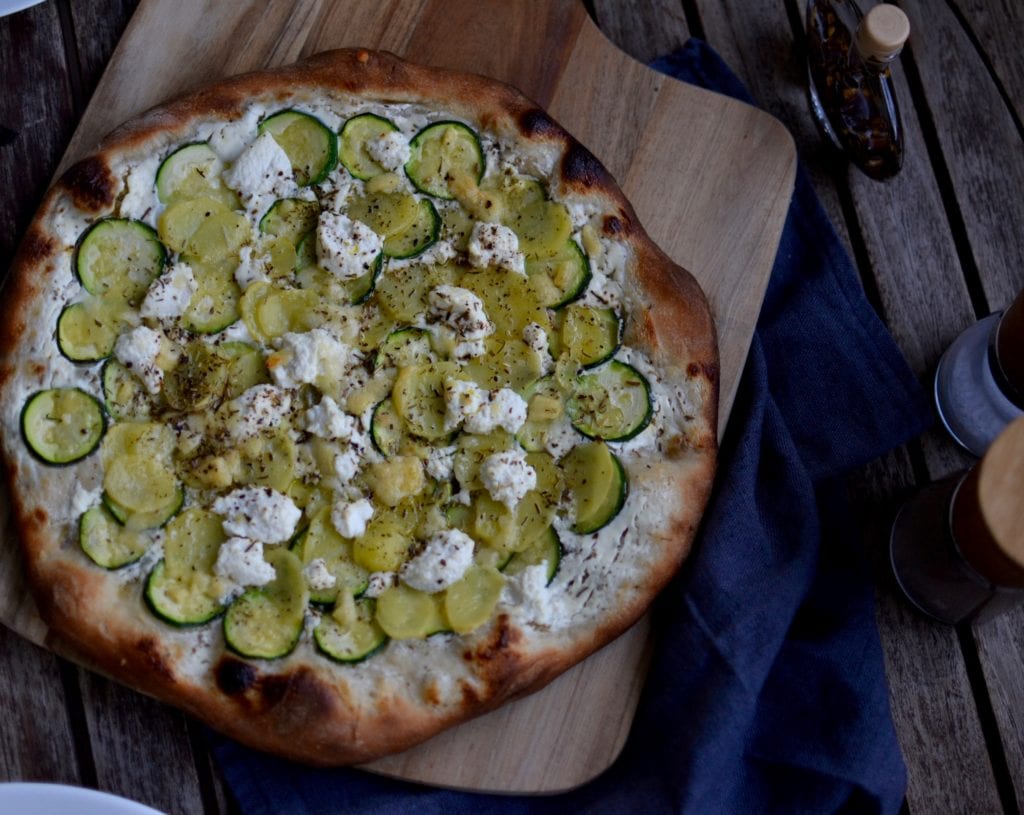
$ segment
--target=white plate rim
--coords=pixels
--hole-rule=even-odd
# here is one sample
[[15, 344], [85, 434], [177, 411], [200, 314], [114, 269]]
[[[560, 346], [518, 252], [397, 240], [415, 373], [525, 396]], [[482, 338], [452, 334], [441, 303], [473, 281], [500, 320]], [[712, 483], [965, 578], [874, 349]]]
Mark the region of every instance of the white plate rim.
[[28, 782], [0, 782], [0, 805], [20, 807], [16, 810], [0, 807], [1, 811], [17, 811], [23, 815], [50, 815], [50, 813], [73, 812], [77, 815], [151, 815], [165, 815], [157, 810], [125, 798], [97, 790], [64, 784]]

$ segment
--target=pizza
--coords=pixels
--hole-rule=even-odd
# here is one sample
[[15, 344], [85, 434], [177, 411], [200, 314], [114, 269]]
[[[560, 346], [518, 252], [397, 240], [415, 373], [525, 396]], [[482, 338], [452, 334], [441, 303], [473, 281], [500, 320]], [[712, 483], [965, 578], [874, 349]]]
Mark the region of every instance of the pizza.
[[167, 102], [120, 127], [57, 182], [27, 231], [6, 290], [0, 389], [6, 469], [29, 585], [53, 634], [81, 660], [258, 748], [322, 766], [360, 762], [400, 750], [542, 686], [636, 622], [688, 553], [712, 482], [716, 449], [717, 352], [713, 322], [699, 285], [652, 243], [606, 169], [545, 113], [509, 86], [485, 78], [413, 65], [387, 53], [342, 49], [276, 71], [233, 77]]

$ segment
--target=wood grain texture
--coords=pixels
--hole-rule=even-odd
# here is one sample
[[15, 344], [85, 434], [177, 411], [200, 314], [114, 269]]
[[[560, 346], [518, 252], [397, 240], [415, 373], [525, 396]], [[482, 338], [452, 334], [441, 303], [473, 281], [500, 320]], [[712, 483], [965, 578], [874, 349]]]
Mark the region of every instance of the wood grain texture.
[[[480, 4], [467, 0], [433, 0], [401, 4], [351, 0], [347, 3], [286, 2], [222, 4], [198, 0], [144, 0], [120, 43], [64, 158], [65, 166], [119, 121], [195, 83], [236, 71], [279, 64], [316, 49], [349, 45], [384, 46], [431, 64], [480, 71], [516, 84], [545, 106], [619, 175], [646, 228], [670, 255], [694, 272], [709, 294], [718, 322], [722, 348], [722, 417], [727, 413], [747, 350], [787, 208], [795, 168], [791, 138], [777, 122], [754, 108], [660, 77], [614, 49], [589, 20], [577, 0], [563, 0], [540, 7], [528, 2]], [[466, 726], [467, 737], [455, 732], [376, 770], [453, 786], [508, 790], [556, 790], [578, 785], [608, 765], [623, 745], [641, 685], [646, 625], [635, 628], [547, 690]], [[454, 27], [469, 33], [456, 50], [443, 35]], [[161, 23], [174, 18], [173, 31]], [[693, 123], [680, 132], [678, 121]]]
[[596, 0], [593, 4], [595, 19], [602, 32], [623, 51], [644, 64], [678, 49], [686, 42], [690, 35], [681, 0], [642, 0], [632, 3], [623, 3], [619, 0]]
[[[22, 195], [0, 195], [0, 271], [5, 276], [19, 236], [24, 231], [37, 203], [48, 185], [50, 173], [73, 127], [73, 110], [67, 66], [63, 50], [52, 45], [62, 43], [60, 21], [54, 3], [46, 3], [10, 16], [0, 28], [0, 72], [6, 87], [19, 88], [19, 93], [0, 93], [0, 155], [0, 189], [24, 191]], [[24, 59], [25, 52], [36, 54], [36, 58]]]
[[915, 24], [923, 28], [927, 35], [914, 37], [909, 48], [920, 72], [924, 92], [967, 233], [971, 251], [990, 310], [1004, 309], [1024, 286], [1024, 230], [1018, 227], [1024, 223], [1024, 164], [1004, 159], [1024, 154], [1024, 138], [963, 27], [946, 4], [907, 0], [900, 3]]
[[0, 628], [0, 712], [0, 781], [50, 781], [75, 784], [81, 782], [71, 726], [65, 711], [65, 699], [56, 657], [1, 626]]
[[[884, 316], [921, 379], [926, 380], [935, 361], [959, 330], [973, 322], [974, 316], [937, 184], [913, 108], [904, 112], [908, 136], [907, 164], [898, 178], [884, 186], [870, 181], [854, 169], [839, 166], [834, 152], [824, 144], [810, 115], [806, 98], [806, 63], [797, 45], [803, 26], [793, 31], [783, 4], [772, 2], [731, 2], [727, 0], [697, 0], [708, 40], [733, 66], [766, 108], [791, 128], [820, 200], [850, 247], [849, 233], [854, 233], [865, 250], [861, 275], [876, 287]], [[861, 474], [853, 494], [859, 516], [869, 519], [865, 532], [879, 586], [877, 615], [886, 659], [893, 717], [909, 769], [908, 797], [912, 812], [942, 811], [935, 805], [945, 799], [975, 802], [980, 812], [999, 805], [981, 723], [971, 701], [971, 686], [956, 634], [916, 617], [904, 604], [888, 575], [887, 544], [893, 497], [915, 482], [907, 450], [898, 450]], [[935, 432], [925, 439], [925, 457], [936, 476], [964, 467], [967, 462], [945, 437]], [[845, 230], [841, 200], [845, 196], [854, 202], [856, 218]], [[943, 773], [939, 768], [965, 764], [970, 772]], [[901, 76], [900, 95], [909, 106], [909, 94]], [[922, 685], [935, 689], [937, 693], [919, 693]]]
[[98, 788], [151, 806], [171, 815], [191, 815], [204, 810], [184, 716], [172, 708], [142, 696], [110, 680], [85, 670], [78, 670], [82, 692]]
[[950, 6], [958, 10], [960, 19], [964, 22], [984, 54], [996, 80], [1008, 98], [1018, 120], [1024, 119], [1024, 52], [1021, 48], [1021, 35], [1024, 30], [1024, 5], [1016, 0], [948, 0]]
[[846, 160], [822, 139], [808, 108], [806, 85], [806, 65], [799, 37], [794, 34], [783, 2], [745, 2], [741, 0], [696, 0], [707, 39], [745, 84], [758, 104], [785, 124], [793, 136], [803, 168], [808, 172], [820, 200], [847, 251], [852, 255], [852, 247], [841, 204], [839, 183], [844, 183], [849, 169]]

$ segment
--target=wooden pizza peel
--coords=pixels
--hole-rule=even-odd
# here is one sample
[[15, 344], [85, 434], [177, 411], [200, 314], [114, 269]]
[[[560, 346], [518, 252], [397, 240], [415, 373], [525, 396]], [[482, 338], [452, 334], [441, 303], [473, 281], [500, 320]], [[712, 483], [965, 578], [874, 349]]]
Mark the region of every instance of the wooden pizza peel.
[[[546, 109], [604, 163], [621, 184], [649, 234], [671, 257], [695, 275], [710, 298], [718, 329], [721, 354], [720, 429], [725, 426], [773, 262], [792, 191], [796, 160], [792, 139], [779, 122], [750, 106], [666, 78], [633, 61], [605, 39], [576, 0], [265, 0], [142, 0], [121, 40], [65, 154], [59, 172], [84, 155], [114, 126], [181, 90], [231, 74], [281, 65], [330, 48], [356, 46], [387, 49], [416, 62], [479, 73], [512, 83]], [[646, 617], [631, 630], [535, 694], [441, 734], [412, 750], [374, 762], [367, 769], [401, 778], [457, 788], [507, 792], [555, 792], [581, 785], [607, 768], [620, 753], [630, 727], [646, 669], [650, 625]], [[39, 617], [25, 586], [6, 494], [0, 497], [0, 621], [35, 643], [60, 650]]]

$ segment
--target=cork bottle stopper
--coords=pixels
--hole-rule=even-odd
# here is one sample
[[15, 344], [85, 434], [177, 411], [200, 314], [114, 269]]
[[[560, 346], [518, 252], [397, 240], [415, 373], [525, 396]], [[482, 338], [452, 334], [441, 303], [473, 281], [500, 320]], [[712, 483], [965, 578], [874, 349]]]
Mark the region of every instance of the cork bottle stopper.
[[856, 38], [858, 50], [866, 57], [884, 62], [893, 59], [899, 54], [910, 34], [910, 24], [907, 15], [895, 5], [880, 4], [873, 7], [862, 20], [857, 30]]
[[1020, 417], [1006, 427], [991, 445], [983, 458], [964, 480], [954, 499], [951, 513], [953, 533], [962, 554], [976, 570], [997, 585], [1024, 587], [1024, 417]]

